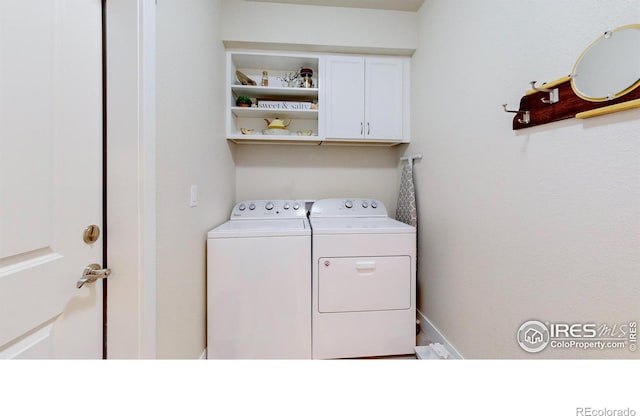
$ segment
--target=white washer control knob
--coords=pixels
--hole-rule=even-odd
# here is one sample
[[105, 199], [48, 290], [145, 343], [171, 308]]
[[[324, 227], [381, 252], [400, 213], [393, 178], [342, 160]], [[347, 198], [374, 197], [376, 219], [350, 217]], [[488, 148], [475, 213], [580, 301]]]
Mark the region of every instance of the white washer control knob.
[[287, 210], [290, 208], [290, 204], [289, 203], [285, 203], [283, 207], [286, 211]]
[[362, 203], [362, 207], [365, 208], [367, 208], [369, 205], [367, 201], [363, 201]]
[[246, 209], [246, 205], [243, 203], [241, 203], [238, 208], [240, 211], [244, 211]]
[[377, 203], [374, 201], [371, 202], [371, 207], [375, 209], [376, 207], [377, 209]]
[[296, 202], [295, 204], [294, 202], [293, 208], [294, 210], [298, 210], [300, 207], [300, 205]]
[[274, 204], [271, 202], [267, 202], [265, 206], [266, 210], [270, 211], [271, 210], [274, 208]]
[[347, 200], [345, 203], [345, 207], [350, 209], [351, 208], [353, 207], [353, 202], [351, 200]]
[[256, 207], [254, 203], [252, 203], [249, 205], [249, 209], [251, 210], [254, 210]]

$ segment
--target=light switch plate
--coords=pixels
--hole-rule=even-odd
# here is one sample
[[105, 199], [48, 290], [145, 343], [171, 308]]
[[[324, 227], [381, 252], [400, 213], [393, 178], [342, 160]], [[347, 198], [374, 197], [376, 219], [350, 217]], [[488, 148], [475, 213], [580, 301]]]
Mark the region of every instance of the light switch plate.
[[190, 190], [190, 207], [196, 207], [198, 203], [198, 190], [196, 185], [191, 185]]

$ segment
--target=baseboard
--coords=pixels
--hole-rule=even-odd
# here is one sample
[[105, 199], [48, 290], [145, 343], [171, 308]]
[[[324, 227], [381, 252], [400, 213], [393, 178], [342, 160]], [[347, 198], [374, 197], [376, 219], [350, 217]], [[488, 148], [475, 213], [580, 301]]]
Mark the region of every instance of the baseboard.
[[421, 311], [417, 310], [417, 315], [420, 322], [420, 326], [421, 330], [429, 340], [433, 343], [439, 343], [447, 349], [451, 355], [451, 359], [464, 359], [464, 358], [443, 335], [429, 320]]
[[207, 359], [207, 348], [205, 348], [201, 355], [199, 359]]

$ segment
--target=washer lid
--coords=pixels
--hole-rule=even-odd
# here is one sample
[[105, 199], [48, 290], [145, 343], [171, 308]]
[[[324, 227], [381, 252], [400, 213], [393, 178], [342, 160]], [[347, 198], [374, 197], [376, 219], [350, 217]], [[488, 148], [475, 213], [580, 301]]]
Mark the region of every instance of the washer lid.
[[416, 228], [396, 220], [387, 217], [383, 218], [373, 217], [375, 218], [311, 218], [311, 225], [313, 234], [364, 234], [403, 233], [416, 233]]
[[298, 219], [280, 219], [258, 220], [246, 220], [238, 221], [230, 220], [211, 230], [207, 233], [207, 238], [232, 238], [236, 237], [241, 238], [252, 237], [303, 236], [309, 236], [311, 232], [308, 220], [300, 218]]

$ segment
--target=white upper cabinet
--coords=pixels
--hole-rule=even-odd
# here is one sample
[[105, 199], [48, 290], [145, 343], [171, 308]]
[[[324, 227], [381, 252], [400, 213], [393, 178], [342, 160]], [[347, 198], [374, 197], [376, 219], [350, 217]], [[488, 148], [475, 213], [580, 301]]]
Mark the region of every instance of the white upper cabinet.
[[325, 70], [326, 130], [326, 139], [333, 141], [345, 140], [362, 142], [395, 143], [409, 142], [409, 123], [408, 110], [409, 92], [408, 77], [409, 65], [408, 58], [396, 57], [369, 57], [342, 55], [326, 56]]
[[[329, 144], [392, 145], [409, 142], [409, 57], [385, 57], [354, 55], [312, 54], [289, 52], [227, 51], [227, 88], [226, 135], [229, 140], [238, 143]], [[307, 84], [300, 75], [294, 82], [286, 83], [287, 78], [300, 73], [309, 74]], [[243, 106], [240, 97], [247, 98], [247, 105]]]

